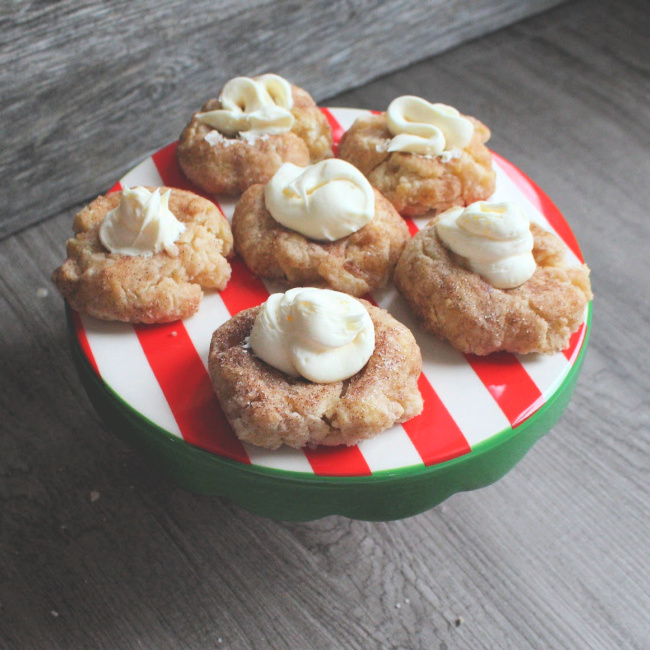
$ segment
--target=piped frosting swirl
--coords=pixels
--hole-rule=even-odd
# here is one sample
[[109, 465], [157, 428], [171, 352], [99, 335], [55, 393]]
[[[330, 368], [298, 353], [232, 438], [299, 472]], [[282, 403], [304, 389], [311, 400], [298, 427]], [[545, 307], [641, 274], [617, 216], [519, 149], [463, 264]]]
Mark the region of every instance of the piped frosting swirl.
[[437, 234], [446, 247], [461, 257], [464, 267], [480, 275], [495, 288], [508, 289], [516, 287], [527, 281], [534, 273], [536, 265], [532, 252], [534, 242], [529, 220], [518, 205], [508, 202], [493, 203], [478, 201], [465, 208], [452, 209], [443, 214], [436, 224]]
[[272, 294], [261, 307], [248, 340], [251, 349], [255, 355], [270, 365], [293, 377], [301, 376], [315, 383], [330, 383], [347, 379], [361, 370], [368, 361], [374, 350], [375, 342], [374, 325], [366, 308], [357, 300], [346, 294], [326, 289], [298, 287], [290, 290], [283, 294]]
[[266, 74], [256, 77], [237, 77], [230, 80], [224, 85], [219, 97], [221, 109], [200, 113], [196, 116], [199, 121], [228, 136], [233, 137], [238, 135], [246, 139], [254, 139], [266, 135], [273, 135], [287, 132], [293, 127], [294, 117], [290, 110], [294, 107], [290, 83], [284, 78], [274, 74]]
[[373, 188], [363, 174], [354, 165], [339, 159], [329, 159], [304, 168], [288, 163], [284, 164], [265, 187], [265, 204], [272, 217], [279, 223], [311, 239], [319, 241], [334, 241], [357, 231], [374, 218], [375, 210], [375, 198]]
[[118, 207], [106, 214], [99, 228], [99, 239], [103, 246], [111, 252], [129, 256], [150, 256], [164, 250], [171, 254], [176, 254], [178, 250], [175, 243], [185, 230], [185, 225], [178, 220], [169, 208], [170, 189], [161, 195], [159, 188], [152, 192], [143, 187], [125, 188], [122, 192]]
[[458, 156], [471, 140], [474, 132], [474, 127], [471, 121], [461, 115], [456, 108], [439, 103], [433, 104], [419, 97], [413, 96], [402, 96], [393, 100], [387, 110], [387, 122], [389, 131], [393, 137], [388, 146], [389, 153], [396, 151], [431, 156], [440, 156], [445, 160]]

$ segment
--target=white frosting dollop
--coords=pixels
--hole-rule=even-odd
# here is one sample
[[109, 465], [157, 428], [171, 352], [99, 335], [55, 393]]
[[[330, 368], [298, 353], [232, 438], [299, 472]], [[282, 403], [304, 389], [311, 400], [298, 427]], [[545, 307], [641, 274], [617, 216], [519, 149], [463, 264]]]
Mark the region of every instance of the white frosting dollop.
[[536, 265], [532, 252], [534, 242], [529, 220], [518, 205], [509, 202], [493, 203], [478, 201], [465, 208], [458, 208], [443, 214], [436, 225], [437, 232], [444, 245], [462, 258], [466, 268], [480, 275], [495, 288], [508, 289], [521, 285], [533, 275]]
[[471, 121], [461, 115], [455, 108], [439, 103], [434, 104], [415, 96], [402, 96], [393, 100], [387, 110], [387, 122], [389, 131], [393, 137], [388, 147], [389, 152], [396, 151], [431, 156], [440, 156], [445, 161], [458, 156], [471, 140], [474, 132], [474, 127]]
[[130, 188], [123, 189], [118, 207], [106, 214], [99, 228], [99, 237], [103, 246], [111, 252], [131, 256], [150, 256], [163, 250], [171, 254], [177, 254], [178, 250], [175, 243], [185, 230], [185, 225], [179, 221], [169, 209], [170, 189], [161, 195], [159, 188], [151, 192], [143, 187]]
[[328, 159], [307, 167], [299, 167], [291, 163], [284, 163], [265, 187], [265, 205], [272, 217], [279, 223], [311, 239], [319, 241], [334, 241], [357, 231], [374, 218], [375, 210], [375, 198], [373, 188], [363, 174], [354, 165], [339, 159]]
[[225, 84], [219, 97], [222, 108], [215, 110], [197, 114], [197, 120], [229, 136], [241, 135], [245, 139], [253, 140], [261, 136], [285, 133], [293, 127], [294, 117], [291, 112], [293, 101], [290, 82], [276, 74], [266, 74], [256, 77], [237, 77], [230, 80]]
[[374, 325], [365, 306], [349, 295], [327, 289], [309, 288], [294, 288], [283, 294], [272, 294], [263, 305], [256, 319], [248, 341], [253, 353], [268, 364], [293, 377], [301, 376], [315, 383], [330, 383], [344, 380], [359, 372], [365, 365], [374, 351], [375, 341]]

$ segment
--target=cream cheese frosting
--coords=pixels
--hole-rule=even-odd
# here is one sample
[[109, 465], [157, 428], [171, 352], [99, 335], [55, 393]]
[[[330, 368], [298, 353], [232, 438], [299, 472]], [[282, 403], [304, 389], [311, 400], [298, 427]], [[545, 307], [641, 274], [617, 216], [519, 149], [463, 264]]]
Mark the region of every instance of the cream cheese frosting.
[[480, 275], [495, 288], [508, 289], [521, 285], [533, 275], [536, 265], [532, 252], [534, 242], [529, 220], [518, 205], [508, 202], [493, 203], [478, 201], [465, 208], [457, 208], [444, 213], [436, 224], [437, 234], [446, 247], [461, 257], [466, 268]]
[[366, 308], [357, 300], [346, 294], [326, 289], [298, 287], [283, 293], [272, 294], [261, 307], [248, 340], [250, 347], [255, 355], [270, 365], [293, 377], [301, 376], [315, 383], [330, 383], [344, 380], [359, 372], [365, 365], [374, 351], [375, 341], [374, 325]]
[[163, 250], [171, 254], [177, 254], [176, 242], [186, 226], [178, 220], [169, 208], [170, 189], [161, 195], [159, 188], [152, 192], [143, 187], [130, 188], [123, 189], [118, 207], [106, 214], [99, 228], [99, 237], [103, 246], [111, 252], [131, 256], [150, 256]]
[[375, 200], [373, 188], [363, 174], [354, 165], [339, 159], [329, 159], [304, 168], [288, 163], [283, 164], [265, 187], [265, 205], [272, 217], [279, 223], [311, 239], [319, 241], [335, 241], [359, 230], [375, 217]]
[[240, 136], [246, 139], [254, 139], [264, 135], [283, 134], [292, 128], [294, 120], [291, 110], [294, 106], [290, 83], [286, 79], [274, 74], [267, 74], [256, 77], [237, 77], [230, 80], [225, 84], [219, 97], [222, 109], [196, 114], [199, 121], [228, 136]]
[[439, 103], [433, 104], [419, 97], [413, 96], [402, 96], [393, 100], [387, 110], [387, 121], [389, 132], [393, 137], [388, 146], [389, 153], [396, 151], [431, 156], [441, 156], [444, 161], [458, 156], [471, 140], [474, 132], [474, 127], [471, 121], [461, 115], [455, 108]]

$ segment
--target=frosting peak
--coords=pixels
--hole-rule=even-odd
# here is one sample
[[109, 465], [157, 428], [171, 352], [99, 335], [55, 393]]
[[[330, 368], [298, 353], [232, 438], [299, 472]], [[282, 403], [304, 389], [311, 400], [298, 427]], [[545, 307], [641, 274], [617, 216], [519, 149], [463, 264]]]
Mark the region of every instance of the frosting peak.
[[532, 252], [534, 242], [530, 227], [530, 222], [519, 206], [509, 202], [493, 203], [478, 201], [465, 208], [453, 209], [442, 215], [436, 225], [437, 233], [444, 245], [462, 258], [465, 266], [480, 275], [495, 288], [508, 289], [521, 285], [533, 275], [536, 265]]
[[362, 173], [350, 163], [339, 159], [328, 159], [304, 168], [288, 163], [284, 163], [265, 187], [265, 204], [272, 217], [279, 223], [314, 240], [334, 241], [357, 231], [375, 217], [375, 196], [371, 185]]
[[396, 151], [433, 156], [440, 156], [445, 160], [457, 156], [462, 149], [468, 145], [473, 135], [474, 127], [471, 121], [460, 115], [457, 109], [440, 103], [432, 104], [421, 98], [414, 96], [402, 96], [393, 100], [387, 110], [388, 129], [393, 137], [388, 148], [389, 152]]
[[296, 377], [301, 376], [315, 383], [330, 383], [347, 379], [361, 370], [374, 352], [375, 338], [374, 326], [368, 312], [360, 302], [349, 295], [327, 289], [309, 288], [294, 288], [283, 294], [272, 294], [262, 306], [249, 337], [249, 344], [254, 354], [267, 363], [287, 374]]
[[99, 228], [99, 237], [103, 246], [111, 252], [131, 256], [150, 256], [163, 250], [174, 255], [177, 251], [175, 243], [185, 227], [169, 209], [170, 190], [161, 195], [159, 188], [152, 192], [142, 186], [131, 189], [127, 188], [123, 190], [118, 207], [106, 214]]
[[289, 131], [293, 126], [294, 118], [291, 112], [293, 101], [290, 82], [279, 76], [274, 74], [267, 74], [256, 77], [237, 77], [230, 80], [225, 84], [219, 97], [222, 109], [197, 114], [199, 121], [229, 136], [239, 135], [248, 139], [254, 138], [267, 134], [279, 134]]

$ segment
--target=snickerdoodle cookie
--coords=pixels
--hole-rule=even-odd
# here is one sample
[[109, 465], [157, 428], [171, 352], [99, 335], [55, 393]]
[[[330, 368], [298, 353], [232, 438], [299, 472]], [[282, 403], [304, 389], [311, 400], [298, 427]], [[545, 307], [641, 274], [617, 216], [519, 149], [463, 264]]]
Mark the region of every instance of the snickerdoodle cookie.
[[373, 189], [360, 172], [350, 164], [339, 160], [328, 160], [306, 168], [285, 164], [267, 185], [254, 185], [243, 194], [235, 209], [232, 225], [236, 251], [255, 274], [264, 278], [278, 280], [290, 286], [313, 286], [332, 289], [359, 296], [384, 285], [390, 280], [396, 263], [409, 237], [408, 228], [391, 204], [377, 190]]
[[[301, 287], [284, 294], [273, 294], [269, 300], [284, 303], [282, 296], [295, 292], [293, 305], [284, 317], [264, 315], [265, 305], [240, 312], [213, 333], [209, 357], [209, 368], [214, 388], [224, 411], [237, 436], [244, 441], [274, 450], [283, 444], [296, 448], [320, 445], [352, 445], [374, 436], [395, 424], [408, 420], [421, 412], [423, 404], [417, 383], [422, 367], [421, 352], [410, 330], [381, 309], [346, 295], [347, 300], [357, 302], [365, 309], [374, 330], [374, 348], [364, 366], [348, 378], [328, 383], [318, 383], [279, 370], [257, 356], [252, 345], [258, 318], [265, 318], [277, 326], [277, 318], [286, 322], [286, 315], [301, 319], [295, 308], [303, 308], [302, 322], [306, 322], [307, 333], [315, 331], [313, 302]], [[268, 345], [272, 358], [283, 343], [272, 336]], [[298, 348], [293, 358], [300, 361], [303, 341], [297, 340]], [[344, 346], [337, 358], [345, 360], [351, 355]], [[331, 338], [344, 336], [350, 327], [344, 327]], [[317, 361], [321, 355], [317, 349], [314, 355]], [[308, 292], [321, 291], [311, 288]]]
[[[498, 351], [518, 353], [550, 353], [566, 349], [570, 337], [583, 321], [585, 308], [592, 296], [587, 265], [570, 266], [565, 259], [566, 248], [557, 236], [535, 224], [528, 224], [530, 240], [529, 253], [525, 252], [524, 233], [515, 233], [511, 223], [503, 221], [493, 227], [485, 225], [480, 205], [475, 204], [467, 209], [471, 218], [466, 221], [466, 229], [452, 230], [462, 208], [453, 208], [435, 218], [408, 243], [397, 265], [394, 278], [396, 285], [425, 329], [445, 339], [462, 352], [483, 355]], [[488, 233], [489, 245], [477, 249], [472, 237]], [[506, 260], [502, 255], [505, 247], [516, 240], [516, 248]], [[506, 212], [505, 204], [498, 204], [496, 211]], [[468, 257], [475, 254], [474, 262]]]
[[456, 109], [442, 104], [432, 104], [418, 97], [404, 96], [393, 100], [386, 113], [359, 117], [343, 136], [339, 144], [339, 157], [350, 162], [360, 169], [377, 189], [392, 202], [401, 215], [413, 217], [430, 212], [434, 214], [453, 206], [465, 206], [475, 201], [489, 198], [494, 193], [496, 176], [492, 166], [491, 154], [484, 143], [490, 138], [490, 129], [474, 117], [461, 115]]
[[232, 253], [232, 235], [229, 224], [213, 203], [188, 191], [138, 187], [100, 196], [75, 216], [73, 227], [76, 236], [67, 242], [67, 260], [53, 274], [54, 283], [73, 309], [100, 319], [142, 323], [168, 322], [187, 317], [197, 311], [202, 295], [202, 288], [223, 290], [230, 277], [231, 269], [226, 257]]
[[192, 118], [181, 134], [176, 153], [180, 167], [190, 181], [207, 192], [231, 195], [241, 193], [253, 184], [266, 182], [285, 161], [303, 166], [332, 156], [332, 135], [329, 123], [312, 98], [306, 91], [273, 74], [267, 74], [256, 77], [236, 77], [225, 84], [218, 99], [210, 99]]

